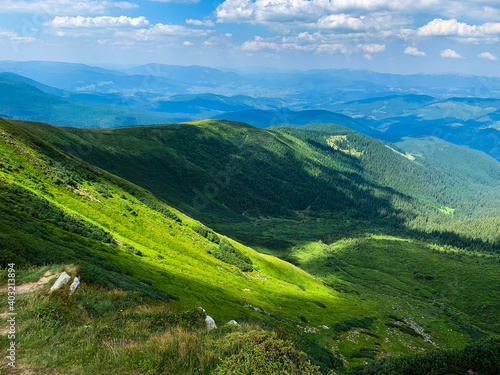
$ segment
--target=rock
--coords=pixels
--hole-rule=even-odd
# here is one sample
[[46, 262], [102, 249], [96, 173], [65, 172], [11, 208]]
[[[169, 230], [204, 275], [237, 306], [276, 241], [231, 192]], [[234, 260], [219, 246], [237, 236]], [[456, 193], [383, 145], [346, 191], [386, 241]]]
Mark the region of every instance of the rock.
[[71, 285], [70, 284], [69, 293], [70, 295], [74, 293], [80, 284], [80, 281], [78, 277], [75, 277]]
[[217, 328], [216, 324], [213, 318], [207, 315], [205, 319], [207, 325], [207, 329], [210, 331]]
[[233, 325], [239, 326], [238, 322], [234, 320], [231, 320], [226, 324]]
[[68, 283], [71, 278], [66, 272], [63, 272], [59, 277], [52, 287], [51, 286], [50, 292], [59, 289], [64, 285]]

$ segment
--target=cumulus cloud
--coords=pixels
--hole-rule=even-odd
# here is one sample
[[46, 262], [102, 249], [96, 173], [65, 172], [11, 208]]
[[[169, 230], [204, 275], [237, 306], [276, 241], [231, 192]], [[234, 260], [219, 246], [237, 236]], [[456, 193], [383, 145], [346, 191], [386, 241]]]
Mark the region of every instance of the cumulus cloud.
[[243, 50], [249, 51], [270, 50], [274, 51], [295, 50], [313, 52], [316, 48], [316, 46], [312, 44], [307, 44], [297, 43], [295, 38], [288, 38], [284, 37], [279, 40], [276, 38], [264, 38], [259, 36], [255, 36], [254, 40], [245, 41], [240, 48]]
[[126, 28], [130, 27], [134, 28], [141, 27], [146, 27], [149, 25], [149, 21], [144, 17], [131, 18], [126, 16], [114, 17], [106, 16], [88, 17], [76, 16], [78, 17], [58, 16], [44, 25], [57, 29], [64, 28]]
[[185, 20], [186, 24], [189, 24], [197, 26], [203, 26], [212, 27], [215, 25], [213, 21], [209, 20], [204, 20], [190, 19]]
[[137, 4], [125, 1], [111, 1], [89, 0], [85, 1], [63, 0], [2, 0], [0, 3], [0, 13], [6, 14], [23, 13], [33, 13], [53, 15], [71, 15], [94, 14], [104, 14], [115, 8], [124, 10], [138, 8]]
[[346, 46], [342, 44], [330, 44], [324, 43], [326, 44], [319, 44], [316, 50], [318, 52], [324, 52], [332, 54], [336, 53], [340, 53], [344, 54], [348, 53], [348, 50]]
[[366, 45], [359, 45], [356, 47], [367, 53], [379, 53], [385, 51], [386, 47], [386, 45], [376, 44], [370, 44]]
[[419, 50], [414, 46], [408, 46], [404, 51], [404, 53], [409, 55], [416, 56], [426, 56], [426, 53]]
[[355, 30], [359, 30], [363, 28], [363, 21], [364, 17], [356, 18], [346, 14], [333, 14], [321, 18], [314, 26], [318, 28], [327, 29], [334, 29]]
[[459, 41], [471, 43], [481, 43], [479, 42], [493, 43], [498, 41], [496, 34], [500, 34], [500, 23], [493, 22], [485, 23], [481, 25], [470, 25], [464, 22], [459, 22], [455, 19], [444, 20], [440, 18], [433, 20], [416, 30], [415, 35], [423, 37], [437, 37], [441, 36], [450, 37], [454, 37]]
[[207, 30], [192, 29], [181, 25], [171, 25], [159, 23], [150, 28], [145, 28], [136, 30], [122, 31], [117, 31], [115, 35], [118, 37], [132, 38], [138, 41], [152, 41], [162, 37], [173, 37], [180, 36], [184, 37], [189, 36], [196, 37], [200, 37], [208, 35], [211, 31]]
[[241, 47], [242, 50], [252, 51], [265, 50], [276, 50], [280, 49], [279, 45], [275, 42], [267, 41], [263, 38], [259, 36], [256, 36], [254, 40], [244, 42], [242, 46]]
[[226, 0], [216, 8], [216, 15], [219, 22], [252, 22], [257, 23], [280, 22], [289, 22], [303, 20], [316, 21], [325, 16], [337, 13], [349, 13], [355, 15], [366, 15], [367, 12], [384, 11], [394, 11], [405, 12], [417, 9], [430, 9], [439, 4], [439, 0], [401, 0], [399, 1], [389, 0], [293, 0]]
[[155, 2], [170, 3], [197, 3], [201, 0], [148, 0], [151, 1]]
[[489, 52], [483, 52], [478, 55], [478, 57], [489, 60], [494, 61], [498, 60], [498, 58], [493, 54]]
[[473, 25], [472, 26], [462, 22], [458, 22], [456, 19], [444, 20], [440, 18], [434, 20], [419, 28], [416, 32], [417, 35], [426, 37], [433, 36], [473, 36], [478, 35], [478, 30], [477, 26]]
[[278, 51], [291, 50], [333, 54], [338, 53], [344, 54], [355, 53], [363, 53], [366, 59], [372, 59], [372, 54], [380, 53], [386, 50], [386, 45], [378, 44], [366, 44], [350, 45], [338, 42], [335, 42], [335, 36], [331, 35], [324, 35], [320, 32], [311, 33], [307, 32], [303, 32], [296, 35], [280, 37], [264, 38], [260, 36], [256, 36], [254, 40], [250, 40], [243, 43], [241, 49], [249, 51], [268, 50]]
[[0, 29], [0, 38], [5, 39], [7, 39], [13, 42], [32, 42], [36, 41], [36, 39], [32, 37], [28, 37], [22, 36], [15, 32]]
[[[208, 35], [213, 30], [193, 29], [182, 25], [156, 24], [152, 24], [144, 17], [131, 18], [126, 16], [114, 17], [106, 16], [88, 17], [76, 16], [78, 17], [58, 16], [45, 24], [50, 32], [58, 36], [78, 37], [82, 36], [105, 35], [109, 39], [99, 39], [102, 41], [110, 40], [110, 37], [115, 38], [120, 38], [129, 44], [130, 40], [137, 41], [150, 41], [165, 37], [202, 37]], [[119, 40], [115, 40], [112, 44], [121, 43]]]
[[441, 50], [440, 55], [441, 57], [446, 58], [458, 59], [463, 58], [461, 55], [454, 50], [451, 49]]

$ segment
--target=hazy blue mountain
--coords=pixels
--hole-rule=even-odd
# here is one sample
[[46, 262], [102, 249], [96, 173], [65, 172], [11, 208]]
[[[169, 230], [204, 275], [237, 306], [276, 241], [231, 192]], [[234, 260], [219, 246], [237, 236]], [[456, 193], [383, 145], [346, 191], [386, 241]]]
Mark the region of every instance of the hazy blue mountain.
[[[38, 117], [20, 103], [2, 110], [5, 116], [19, 116], [26, 119], [78, 126], [103, 126], [102, 118], [107, 118], [106, 126], [117, 124], [137, 124], [140, 118], [146, 124], [197, 119], [213, 117], [247, 122], [256, 126], [271, 126], [283, 123], [302, 125], [313, 123], [334, 123], [391, 142], [407, 136], [433, 136], [447, 141], [481, 150], [498, 159], [499, 155], [500, 132], [500, 79], [448, 74], [432, 75], [401, 75], [342, 69], [299, 71], [264, 71], [257, 73], [227, 71], [199, 66], [179, 66], [152, 64], [118, 70], [106, 69], [79, 64], [51, 62], [22, 62], [2, 61], [0, 69], [8, 79], [38, 88], [41, 92], [79, 103], [80, 108], [92, 108], [90, 119], [68, 110], [57, 111], [57, 117], [50, 116], [51, 111], [39, 111]], [[118, 106], [118, 112], [126, 108], [125, 113], [117, 115], [108, 113], [93, 125], [95, 104]]]
[[204, 114], [210, 116], [223, 112], [227, 112], [248, 110], [256, 108], [270, 109], [279, 107], [281, 103], [280, 99], [268, 98], [253, 98], [248, 96], [240, 95], [230, 97], [221, 95], [209, 94], [184, 94], [172, 96], [167, 100], [154, 101], [151, 107], [153, 110], [161, 112], [171, 112], [184, 113], [193, 115]]
[[0, 113], [3, 117], [27, 120], [48, 122], [62, 126], [89, 127], [106, 127], [130, 125], [160, 123], [175, 121], [177, 119], [167, 114], [143, 112], [137, 111], [126, 106], [92, 103], [65, 98], [47, 93], [34, 86], [22, 82], [10, 80], [0, 76]]
[[[242, 94], [258, 97], [280, 97], [295, 109], [314, 109], [316, 105], [321, 105], [323, 109], [330, 109], [326, 105], [341, 102], [393, 95], [415, 94], [432, 96], [440, 99], [454, 97], [498, 97], [500, 90], [500, 79], [450, 74], [430, 75], [401, 75], [343, 69], [336, 69], [301, 71], [277, 71], [263, 70], [258, 73], [228, 71], [200, 66], [176, 66], [160, 64], [149, 64], [120, 70], [106, 69], [79, 64], [52, 62], [24, 62], [2, 61], [0, 65], [0, 71], [8, 71], [22, 75], [54, 87], [69, 90], [79, 89], [88, 92], [104, 92], [112, 90], [119, 91], [133, 88], [150, 92], [177, 94], [210, 93], [230, 96]], [[114, 82], [107, 85], [103, 83]]]
[[241, 77], [239, 74], [232, 72], [228, 72], [217, 69], [195, 65], [191, 66], [181, 66], [161, 64], [148, 64], [121, 70], [126, 73], [132, 75], [151, 76], [168, 78], [176, 81], [187, 82], [195, 82], [199, 84], [218, 85], [225, 81], [241, 81]]

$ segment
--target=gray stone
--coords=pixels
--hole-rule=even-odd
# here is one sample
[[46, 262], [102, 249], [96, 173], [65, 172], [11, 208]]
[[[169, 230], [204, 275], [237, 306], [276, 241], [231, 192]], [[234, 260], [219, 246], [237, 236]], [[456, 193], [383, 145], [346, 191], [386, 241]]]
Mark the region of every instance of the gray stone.
[[213, 318], [207, 315], [205, 319], [207, 325], [207, 329], [210, 331], [217, 328], [216, 324]]
[[71, 277], [65, 272], [63, 272], [59, 277], [52, 287], [51, 286], [50, 292], [59, 289], [70, 281]]
[[78, 277], [75, 277], [71, 285], [70, 286], [69, 291], [70, 295], [74, 293], [80, 284], [80, 281]]
[[239, 323], [238, 322], [234, 320], [231, 320], [226, 324], [239, 326]]

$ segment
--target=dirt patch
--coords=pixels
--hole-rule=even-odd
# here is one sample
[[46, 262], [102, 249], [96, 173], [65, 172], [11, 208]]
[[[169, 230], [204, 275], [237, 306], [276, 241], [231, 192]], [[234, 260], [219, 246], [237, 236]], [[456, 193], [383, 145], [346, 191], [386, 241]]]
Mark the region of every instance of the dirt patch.
[[[37, 282], [25, 283], [16, 285], [15, 290], [16, 294], [21, 294], [30, 292], [42, 289], [46, 283], [50, 281], [53, 277], [59, 277], [60, 273], [52, 275], [50, 271], [47, 271]], [[0, 292], [7, 292], [9, 287], [4, 286], [0, 288]]]

